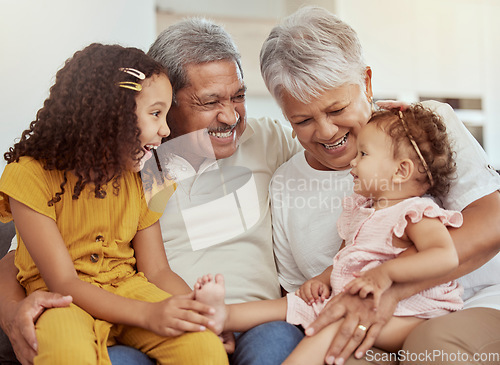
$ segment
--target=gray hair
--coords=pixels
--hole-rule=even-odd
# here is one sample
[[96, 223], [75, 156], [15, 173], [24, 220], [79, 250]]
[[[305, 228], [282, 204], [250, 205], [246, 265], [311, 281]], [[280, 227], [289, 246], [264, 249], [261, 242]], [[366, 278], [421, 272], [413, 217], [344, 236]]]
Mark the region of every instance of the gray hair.
[[241, 57], [235, 44], [231, 37], [221, 26], [203, 18], [189, 18], [170, 26], [161, 33], [148, 51], [148, 55], [152, 57], [167, 69], [168, 76], [172, 85], [175, 99], [175, 93], [186, 86], [189, 82], [185, 68], [189, 64], [198, 64], [223, 60], [228, 60], [236, 62], [243, 78], [243, 73], [241, 65]]
[[278, 25], [274, 27], [262, 47], [260, 55], [261, 71], [265, 84], [272, 95], [280, 104], [283, 90], [296, 99], [308, 102], [313, 98], [318, 96], [324, 91], [347, 84], [354, 84], [365, 85], [366, 65], [364, 61], [360, 42], [355, 31], [347, 24], [323, 8], [317, 7], [304, 7], [286, 18]]

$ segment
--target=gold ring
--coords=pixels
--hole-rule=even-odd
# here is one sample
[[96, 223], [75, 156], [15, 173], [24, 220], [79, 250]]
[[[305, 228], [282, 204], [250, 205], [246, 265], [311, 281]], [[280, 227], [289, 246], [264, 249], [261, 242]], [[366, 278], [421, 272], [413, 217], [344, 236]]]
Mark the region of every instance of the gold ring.
[[363, 331], [367, 331], [367, 327], [366, 327], [361, 324], [360, 325], [359, 323], [358, 328]]

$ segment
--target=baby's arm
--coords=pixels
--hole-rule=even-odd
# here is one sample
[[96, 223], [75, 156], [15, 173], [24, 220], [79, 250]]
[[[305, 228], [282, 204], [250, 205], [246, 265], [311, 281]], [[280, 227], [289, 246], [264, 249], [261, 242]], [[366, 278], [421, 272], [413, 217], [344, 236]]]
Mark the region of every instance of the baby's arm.
[[[36, 211], [10, 197], [10, 205], [17, 228], [28, 250], [50, 291], [72, 296], [74, 303], [96, 318], [102, 319], [113, 323], [129, 325], [144, 328], [165, 336], [173, 336], [189, 330], [193, 331], [205, 329], [201, 326], [193, 324], [179, 323], [173, 317], [172, 322], [161, 323], [156, 316], [161, 315], [166, 318], [169, 314], [167, 310], [162, 310], [161, 303], [151, 303], [127, 298], [113, 294], [79, 279], [70, 255], [54, 220]], [[180, 309], [181, 315], [190, 315], [190, 311], [201, 312], [208, 312], [209, 306], [194, 301], [192, 293], [190, 296], [180, 297], [173, 303]], [[208, 325], [208, 318], [203, 317]]]
[[396, 262], [390, 261], [386, 263], [388, 272], [391, 279], [395, 282], [408, 282], [419, 281], [438, 278], [447, 274], [458, 267], [459, 261], [457, 253], [452, 239], [447, 227], [437, 218], [430, 218], [424, 217], [421, 221], [414, 223], [409, 222], [405, 232], [409, 239], [414, 245], [417, 251], [415, 255], [402, 256], [398, 257]]
[[329, 266], [324, 272], [317, 276], [310, 279], [303, 284], [301, 286], [296, 292], [296, 295], [310, 305], [318, 301], [322, 302], [330, 296], [330, 291], [331, 287], [330, 283], [330, 279], [333, 267], [334, 266]]
[[409, 222], [405, 231], [408, 238], [415, 246], [417, 253], [410, 255], [402, 255], [375, 268], [362, 273], [347, 285], [345, 289], [352, 294], [359, 293], [363, 299], [371, 292], [374, 296], [376, 306], [381, 294], [391, 286], [393, 282], [404, 283], [436, 278], [446, 275], [457, 267], [459, 263], [457, 254], [451, 237], [446, 227], [439, 219], [424, 217], [421, 221], [414, 223]]

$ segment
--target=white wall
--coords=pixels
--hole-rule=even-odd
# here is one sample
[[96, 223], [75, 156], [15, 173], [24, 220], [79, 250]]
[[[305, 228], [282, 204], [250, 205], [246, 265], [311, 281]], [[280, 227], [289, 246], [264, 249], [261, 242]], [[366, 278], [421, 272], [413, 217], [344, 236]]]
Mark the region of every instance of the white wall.
[[[232, 0], [155, 0], [0, 0], [0, 153], [2, 154], [34, 117], [46, 96], [56, 71], [73, 52], [94, 41], [135, 46], [146, 50], [160, 30], [170, 21], [193, 15], [207, 16], [224, 25], [233, 36], [242, 54], [246, 82], [248, 86], [248, 109], [251, 116], [269, 115], [282, 119], [281, 112], [269, 96], [261, 79], [258, 61], [260, 46], [274, 24], [281, 18], [302, 4], [316, 4], [329, 8], [354, 27], [358, 33], [364, 46], [367, 61], [372, 67], [374, 74], [373, 86], [377, 97], [395, 97], [413, 102], [419, 95], [455, 97], [475, 97], [483, 99], [484, 145], [495, 168], [500, 168], [500, 99], [498, 89], [500, 74], [498, 67], [500, 56], [500, 0], [259, 0], [239, 2]], [[155, 3], [168, 12], [164, 24], [160, 15], [158, 30], [156, 26]], [[0, 155], [0, 171], [5, 166]]]
[[[410, 101], [418, 101], [419, 96], [462, 98], [477, 98], [482, 100], [483, 113], [478, 116], [473, 114], [471, 122], [476, 122], [483, 126], [484, 147], [493, 166], [500, 170], [500, 94], [499, 90], [500, 74], [498, 67], [500, 63], [500, 1], [496, 0], [356, 0], [337, 0], [338, 15], [356, 30], [363, 45], [367, 63], [372, 67], [374, 92], [377, 97], [390, 97]], [[469, 113], [462, 113], [465, 118]]]
[[496, 0], [488, 0], [488, 5], [483, 8], [484, 19], [483, 36], [482, 38], [485, 45], [484, 72], [485, 95], [484, 100], [485, 119], [487, 120], [485, 131], [484, 142], [493, 166], [500, 171], [500, 89], [500, 72], [499, 68], [500, 64], [500, 23], [498, 20], [500, 16], [500, 1]]
[[156, 37], [155, 0], [0, 0], [0, 171], [6, 166], [2, 155], [14, 143], [14, 139], [20, 137], [22, 131], [27, 128], [48, 95], [48, 91], [54, 80], [55, 73], [74, 52], [93, 42], [110, 43], [117, 43], [127, 46], [132, 46], [147, 50]]
[[290, 0], [249, 0], [245, 1], [225, 0], [156, 0], [158, 8], [163, 11], [171, 13], [176, 13], [193, 14], [207, 16], [247, 18], [260, 19], [278, 18], [283, 15], [285, 2]]

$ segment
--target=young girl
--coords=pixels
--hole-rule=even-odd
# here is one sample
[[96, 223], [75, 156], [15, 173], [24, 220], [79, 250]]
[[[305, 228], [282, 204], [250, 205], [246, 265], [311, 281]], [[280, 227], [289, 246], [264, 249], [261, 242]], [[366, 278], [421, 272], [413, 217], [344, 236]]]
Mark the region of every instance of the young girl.
[[137, 49], [108, 45], [93, 44], [74, 55], [57, 74], [49, 96], [28, 129], [5, 156], [8, 163], [0, 180], [0, 216], [4, 222], [14, 218], [19, 240], [15, 261], [19, 270], [18, 279], [28, 294], [38, 290], [48, 290], [71, 296], [74, 302], [68, 307], [45, 310], [36, 323], [38, 354], [35, 358], [35, 364], [109, 363], [106, 346], [118, 342], [137, 348], [162, 364], [227, 364], [227, 358], [221, 342], [212, 332], [203, 330], [213, 322], [207, 316], [211, 309], [208, 305], [195, 301], [194, 295], [182, 279], [171, 271], [166, 258], [158, 222], [160, 214], [149, 210], [138, 171], [151, 153], [170, 132], [166, 123], [166, 116], [172, 101], [172, 87], [162, 66]]
[[[195, 288], [197, 299], [217, 306], [216, 320], [220, 329], [240, 331], [265, 321], [285, 319], [289, 322], [307, 327], [324, 307], [331, 294], [335, 295], [345, 290], [363, 297], [373, 295], [375, 308], [382, 293], [394, 283], [441, 277], [458, 266], [458, 257], [446, 226], [459, 227], [463, 221], [460, 212], [445, 211], [424, 194], [441, 194], [446, 192], [455, 169], [444, 123], [431, 111], [417, 105], [402, 111], [377, 111], [357, 137], [358, 154], [351, 162], [355, 194], [345, 199], [343, 212], [338, 222], [338, 229], [345, 246], [335, 257], [331, 266], [318, 276], [304, 283], [298, 291], [278, 300], [224, 306], [221, 296], [223, 292], [223, 278], [217, 275], [214, 282], [210, 274], [200, 279]], [[400, 349], [408, 333], [425, 319], [462, 309], [461, 289], [456, 282], [449, 282], [421, 292], [400, 302], [393, 317], [382, 330], [375, 343], [377, 347], [390, 351]], [[328, 348], [342, 321], [338, 321], [313, 336], [304, 338], [284, 364], [333, 364], [335, 359], [325, 357]], [[363, 332], [368, 330], [361, 322], [357, 328]]]

